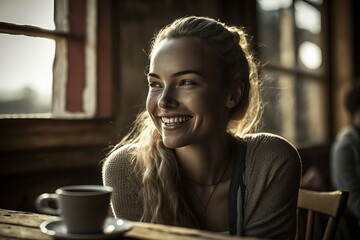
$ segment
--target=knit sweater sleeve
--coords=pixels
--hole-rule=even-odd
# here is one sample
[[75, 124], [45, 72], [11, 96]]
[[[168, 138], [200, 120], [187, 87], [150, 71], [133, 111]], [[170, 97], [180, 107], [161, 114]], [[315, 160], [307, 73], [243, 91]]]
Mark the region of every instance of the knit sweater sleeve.
[[297, 201], [302, 168], [300, 158], [296, 149], [286, 140], [278, 136], [270, 134], [258, 134], [247, 137], [247, 147], [248, 145], [244, 178], [245, 187], [244, 208], [244, 232], [246, 236], [263, 237], [274, 239], [294, 239], [296, 231], [296, 223]]
[[141, 177], [136, 173], [132, 164], [131, 157], [127, 152], [127, 147], [123, 147], [118, 149], [110, 154], [105, 161], [102, 170], [103, 184], [113, 187], [113, 190], [111, 198], [111, 205], [112, 211], [115, 217], [135, 221], [139, 221], [142, 215], [143, 207], [141, 196]]

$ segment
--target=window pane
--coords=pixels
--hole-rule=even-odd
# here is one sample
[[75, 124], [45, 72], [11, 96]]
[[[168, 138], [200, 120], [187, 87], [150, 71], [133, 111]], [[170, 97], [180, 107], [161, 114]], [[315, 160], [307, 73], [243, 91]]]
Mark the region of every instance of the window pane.
[[301, 42], [298, 48], [298, 55], [299, 59], [298, 63], [300, 68], [313, 71], [315, 73], [320, 73], [323, 68], [322, 69], [323, 63], [322, 54], [322, 50], [319, 45], [316, 44], [309, 41], [305, 41]]
[[307, 0], [310, 2], [319, 6], [321, 5], [323, 1], [321, 0]]
[[260, 51], [260, 58], [262, 62], [292, 68], [295, 66], [295, 45], [293, 33], [294, 33], [294, 15], [291, 6], [292, 0], [257, 0], [257, 13], [259, 22], [258, 29], [259, 42], [261, 46]]
[[23, 25], [30, 25], [52, 30], [56, 29], [55, 28], [54, 19], [53, 20], [54, 12], [54, 0], [0, 0], [0, 21]]
[[321, 31], [321, 16], [320, 11], [311, 5], [305, 2], [301, 1], [296, 1], [295, 4], [295, 22], [297, 27], [301, 29], [307, 30], [314, 34], [319, 34]]
[[295, 113], [296, 109], [295, 86], [295, 80], [293, 76], [285, 74], [281, 74], [276, 72], [266, 71], [267, 74], [263, 84], [264, 90], [264, 95], [265, 107], [263, 117], [263, 129], [261, 130], [278, 134], [294, 142], [296, 139], [296, 126]]
[[297, 45], [298, 56], [299, 58], [297, 62], [300, 69], [310, 71], [314, 73], [322, 73], [323, 69], [323, 65], [321, 34], [321, 14], [319, 10], [313, 6], [305, 2], [301, 1], [295, 1], [295, 21], [296, 25]]
[[297, 79], [292, 75], [271, 71], [267, 71], [267, 76], [264, 82], [264, 94], [265, 106], [263, 118], [263, 126], [262, 130], [278, 134], [283, 136], [297, 145], [306, 145], [320, 143], [326, 141], [326, 132], [327, 126], [325, 126], [326, 107], [324, 105], [324, 97], [323, 86], [317, 81], [313, 79]]
[[51, 109], [52, 89], [52, 68], [55, 52], [55, 41], [47, 39], [14, 35], [0, 34], [0, 114], [44, 113], [48, 113]]
[[322, 83], [316, 79], [310, 79], [305, 77], [298, 80], [296, 88], [297, 92], [296, 94], [297, 98], [297, 142], [305, 145], [312, 144], [318, 144], [326, 141], [327, 137], [326, 129], [329, 128], [325, 125], [329, 122], [326, 118], [327, 114], [326, 109], [326, 105], [324, 89], [325, 89]]

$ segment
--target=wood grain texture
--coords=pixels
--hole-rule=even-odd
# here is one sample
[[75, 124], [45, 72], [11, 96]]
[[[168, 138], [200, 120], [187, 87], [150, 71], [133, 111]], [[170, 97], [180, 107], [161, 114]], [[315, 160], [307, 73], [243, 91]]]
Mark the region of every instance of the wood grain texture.
[[[133, 222], [133, 226], [132, 229], [125, 233], [121, 239], [157, 240], [161, 239], [184, 240], [237, 240], [255, 240], [258, 238], [240, 237], [225, 235], [201, 230], [155, 224], [139, 222]], [[51, 239], [50, 237], [40, 231], [39, 226], [43, 221], [56, 219], [56, 217], [40, 214], [18, 211], [0, 209], [0, 239]]]

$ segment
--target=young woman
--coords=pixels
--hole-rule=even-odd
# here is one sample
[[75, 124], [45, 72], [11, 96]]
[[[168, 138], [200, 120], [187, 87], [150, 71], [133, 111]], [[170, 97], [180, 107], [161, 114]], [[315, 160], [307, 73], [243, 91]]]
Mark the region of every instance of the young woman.
[[287, 140], [275, 135], [262, 133], [254, 134], [262, 107], [260, 96], [257, 65], [248, 47], [247, 37], [242, 29], [231, 27], [212, 19], [204, 17], [185, 17], [177, 20], [160, 31], [153, 41], [150, 56], [150, 64], [147, 76], [149, 88], [146, 104], [146, 111], [139, 114], [133, 129], [120, 143], [116, 145], [107, 158], [103, 167], [103, 181], [114, 188], [112, 199], [112, 209], [115, 216], [132, 220], [198, 228], [213, 231], [239, 235], [283, 239], [291, 239], [295, 236], [297, 199], [301, 172], [301, 162], [297, 151]]

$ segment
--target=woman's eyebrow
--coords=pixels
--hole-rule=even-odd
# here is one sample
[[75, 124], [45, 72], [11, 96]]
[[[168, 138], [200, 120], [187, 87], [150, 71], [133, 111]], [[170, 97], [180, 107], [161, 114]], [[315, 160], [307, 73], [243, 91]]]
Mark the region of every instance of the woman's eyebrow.
[[180, 71], [173, 74], [174, 77], [175, 75], [175, 77], [187, 74], [195, 74], [203, 77], [203, 74], [198, 71], [194, 70], [182, 70], [184, 71]]
[[150, 72], [145, 75], [148, 77], [152, 77], [160, 79], [160, 76], [154, 73], [153, 73]]
[[[177, 77], [182, 75], [191, 74], [195, 74], [203, 77], [203, 74], [198, 71], [194, 70], [185, 70], [177, 72], [171, 75], [174, 77]], [[150, 72], [146, 74], [149, 77], [160, 78], [160, 76], [159, 75], [155, 73]]]

